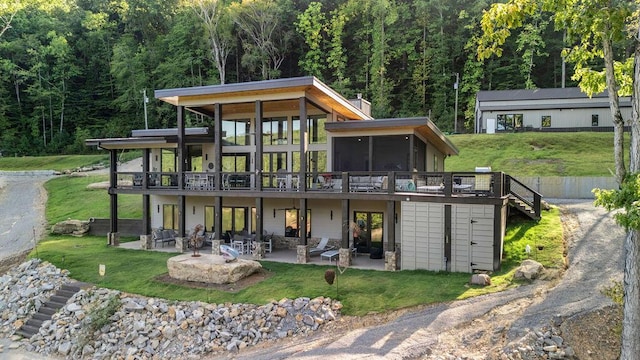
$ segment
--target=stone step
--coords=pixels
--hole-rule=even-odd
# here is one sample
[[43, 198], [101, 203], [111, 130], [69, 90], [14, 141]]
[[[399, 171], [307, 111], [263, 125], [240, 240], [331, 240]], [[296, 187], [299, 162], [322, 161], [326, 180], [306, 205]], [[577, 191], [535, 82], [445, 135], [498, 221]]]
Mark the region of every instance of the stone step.
[[37, 320], [39, 320], [43, 322], [48, 320], [50, 319], [52, 314], [48, 314], [40, 312], [38, 312], [33, 315], [32, 319]]
[[74, 281], [74, 283], [64, 284], [48, 301], [44, 303], [42, 307], [29, 319], [25, 323], [21, 328], [16, 331], [16, 334], [20, 335], [26, 338], [30, 338], [34, 335], [38, 333], [40, 328], [44, 322], [50, 320], [53, 314], [54, 314], [61, 308], [66, 305], [67, 301], [74, 295], [83, 288], [91, 285]]
[[30, 338], [34, 335], [38, 333], [40, 328], [38, 327], [31, 326], [24, 324], [20, 329], [16, 331], [16, 334], [20, 335], [26, 338]]

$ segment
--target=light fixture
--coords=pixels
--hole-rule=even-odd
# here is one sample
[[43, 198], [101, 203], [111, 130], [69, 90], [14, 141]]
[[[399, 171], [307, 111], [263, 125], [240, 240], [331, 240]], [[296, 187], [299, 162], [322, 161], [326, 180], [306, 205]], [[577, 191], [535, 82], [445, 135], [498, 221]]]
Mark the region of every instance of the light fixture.
[[330, 220], [333, 220], [333, 212], [334, 211], [330, 210]]
[[193, 215], [195, 215], [196, 209], [195, 205], [194, 207], [193, 205], [192, 211]]
[[160, 213], [160, 206], [158, 203], [157, 208], [157, 212]]

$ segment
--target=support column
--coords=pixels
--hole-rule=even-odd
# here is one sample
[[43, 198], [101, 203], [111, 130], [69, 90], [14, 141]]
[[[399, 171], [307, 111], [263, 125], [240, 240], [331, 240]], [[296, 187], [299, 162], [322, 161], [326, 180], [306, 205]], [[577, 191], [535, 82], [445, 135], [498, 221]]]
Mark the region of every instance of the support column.
[[385, 220], [385, 224], [387, 243], [387, 248], [386, 246], [387, 251], [395, 251], [396, 247], [395, 240], [395, 235], [396, 231], [395, 230], [397, 217], [396, 214], [396, 205], [394, 200], [388, 200], [386, 208], [387, 215]]
[[[387, 215], [384, 222], [385, 223], [386, 235], [388, 239], [387, 244], [387, 250], [385, 253], [385, 270], [390, 271], [394, 271], [399, 270], [399, 263], [400, 253], [399, 249], [397, 249], [395, 241], [395, 236], [396, 214], [395, 201], [391, 200], [387, 200]], [[383, 246], [384, 249], [384, 243]]]
[[218, 196], [214, 198], [214, 223], [215, 239], [223, 239], [222, 218], [222, 197]]
[[[214, 169], [216, 170], [214, 175], [215, 177], [215, 185], [214, 189], [219, 190], [223, 189], [222, 178], [222, 106], [219, 102], [214, 105]], [[217, 227], [217, 223], [215, 228], [218, 233], [222, 230]], [[221, 238], [221, 233], [219, 233], [218, 237]]]
[[307, 187], [306, 173], [307, 169], [307, 156], [308, 139], [306, 98], [302, 97], [299, 99], [300, 117], [300, 166], [299, 179], [298, 183], [299, 191], [303, 192], [306, 191]]
[[262, 129], [263, 117], [262, 119], [263, 105], [261, 100], [257, 100], [255, 104], [255, 127], [254, 131], [255, 135], [255, 162], [254, 166], [256, 179], [255, 180], [255, 191], [262, 191], [263, 153]]
[[341, 248], [349, 248], [350, 232], [350, 228], [349, 199], [342, 199], [342, 231]]
[[298, 245], [297, 248], [297, 263], [300, 264], [305, 264], [310, 262], [310, 256], [309, 249], [308, 245]]
[[107, 236], [108, 236], [108, 245], [113, 246], [119, 246], [118, 221], [118, 196], [116, 191], [117, 189], [117, 154], [116, 150], [110, 150], [110, 185], [109, 189], [110, 203], [110, 231]]
[[142, 227], [140, 237], [139, 235], [141, 249], [148, 250], [153, 248], [153, 240], [151, 234], [151, 221], [150, 196], [148, 191], [150, 160], [150, 149], [143, 149], [142, 164], [142, 187], [143, 191], [142, 200]]
[[263, 240], [263, 227], [264, 223], [263, 216], [263, 198], [257, 196], [255, 204], [256, 208], [256, 240], [262, 242]]
[[301, 198], [300, 201], [299, 220], [298, 218], [299, 230], [298, 228], [299, 244], [302, 245], [308, 245], [307, 230], [308, 221], [307, 216], [307, 198]]

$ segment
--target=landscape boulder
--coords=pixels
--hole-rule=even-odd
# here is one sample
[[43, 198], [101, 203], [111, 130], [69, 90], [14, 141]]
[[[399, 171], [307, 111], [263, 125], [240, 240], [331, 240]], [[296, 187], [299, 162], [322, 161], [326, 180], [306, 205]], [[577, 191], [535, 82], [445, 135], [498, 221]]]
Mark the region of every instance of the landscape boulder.
[[536, 261], [529, 259], [523, 261], [518, 269], [516, 269], [514, 276], [515, 279], [520, 279], [533, 280], [539, 277], [544, 269], [543, 265]]
[[473, 274], [470, 283], [473, 285], [477, 285], [486, 286], [491, 285], [491, 279], [489, 275], [485, 274]]
[[90, 224], [89, 221], [73, 220], [69, 219], [58, 223], [52, 226], [51, 232], [52, 234], [67, 235], [82, 236], [88, 232], [90, 228]]
[[205, 254], [195, 257], [189, 254], [183, 254], [168, 259], [167, 264], [169, 276], [175, 279], [182, 280], [215, 284], [221, 284], [234, 283], [259, 271], [262, 267], [259, 262], [251, 260], [238, 259], [232, 262], [226, 262], [224, 258], [220, 255]]

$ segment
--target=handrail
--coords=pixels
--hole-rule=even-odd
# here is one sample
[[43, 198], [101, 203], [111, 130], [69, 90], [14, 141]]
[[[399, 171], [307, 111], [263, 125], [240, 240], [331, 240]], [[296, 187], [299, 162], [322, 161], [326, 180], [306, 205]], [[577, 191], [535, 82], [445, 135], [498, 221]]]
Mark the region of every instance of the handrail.
[[[145, 176], [145, 172], [116, 172], [119, 179], [128, 181], [117, 184], [118, 188], [140, 188], [144, 186], [150, 189], [174, 189], [192, 191], [218, 191], [222, 190], [239, 191], [277, 191], [390, 194], [411, 193], [435, 196], [471, 196], [502, 197], [510, 193], [509, 179], [513, 179], [513, 184], [531, 190], [516, 180], [499, 172], [447, 172], [399, 171], [307, 172], [302, 179], [299, 172], [279, 171], [275, 172], [261, 171], [256, 172], [223, 172], [218, 174], [210, 172], [184, 172], [183, 177], [184, 189], [178, 189], [178, 172], [146, 172], [147, 179], [146, 186], [142, 180]], [[526, 195], [513, 190], [515, 196], [535, 207], [536, 202], [540, 202], [541, 195], [531, 192], [529, 200]]]
[[532, 208], [538, 220], [541, 216], [541, 205], [542, 195], [529, 187], [510, 175], [505, 175], [506, 183], [506, 189], [509, 194], [517, 198]]

